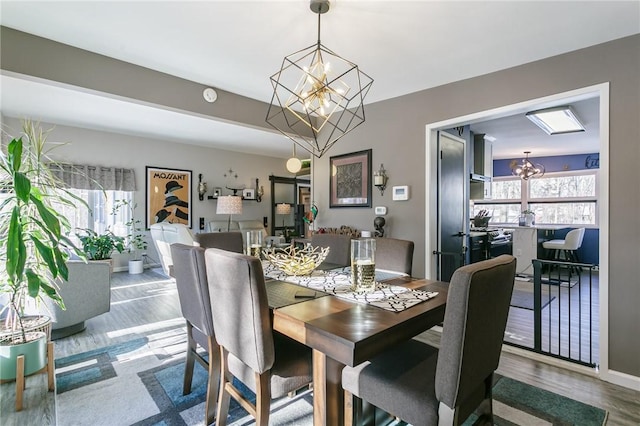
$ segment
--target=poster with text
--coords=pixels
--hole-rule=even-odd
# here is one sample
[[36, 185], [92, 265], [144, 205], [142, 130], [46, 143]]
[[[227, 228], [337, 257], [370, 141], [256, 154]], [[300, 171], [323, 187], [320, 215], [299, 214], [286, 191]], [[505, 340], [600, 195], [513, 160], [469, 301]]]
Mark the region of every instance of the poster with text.
[[192, 171], [148, 166], [146, 166], [146, 227], [148, 228], [155, 223], [182, 223], [191, 229], [191, 197]]

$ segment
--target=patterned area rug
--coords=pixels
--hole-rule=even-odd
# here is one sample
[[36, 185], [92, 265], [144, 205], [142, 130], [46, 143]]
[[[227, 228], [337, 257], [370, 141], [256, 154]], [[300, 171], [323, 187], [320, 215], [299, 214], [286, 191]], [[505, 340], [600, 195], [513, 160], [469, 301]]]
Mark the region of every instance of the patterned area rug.
[[[205, 388], [208, 373], [196, 362], [192, 393], [182, 396], [185, 338], [181, 330], [175, 330], [56, 360], [57, 408], [57, 423], [62, 426], [79, 425], [203, 425]], [[606, 411], [573, 400], [505, 377], [498, 377], [494, 390], [495, 425], [603, 425], [607, 416]], [[271, 425], [311, 425], [313, 413], [312, 393], [305, 391], [292, 398], [284, 397], [272, 402]], [[231, 401], [229, 424], [237, 426], [254, 424], [253, 418], [241, 407]], [[251, 397], [251, 391], [245, 388], [244, 393]], [[474, 419], [470, 418], [465, 424], [472, 424]]]

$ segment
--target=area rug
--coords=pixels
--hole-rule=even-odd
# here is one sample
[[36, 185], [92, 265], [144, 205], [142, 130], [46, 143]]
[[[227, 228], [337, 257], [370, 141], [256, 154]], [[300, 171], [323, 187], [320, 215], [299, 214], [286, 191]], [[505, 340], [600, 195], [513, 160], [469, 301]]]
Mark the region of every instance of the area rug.
[[[178, 333], [166, 332], [159, 334], [67, 357], [56, 360], [57, 410], [57, 424], [61, 426], [80, 425], [203, 425], [205, 389], [207, 377], [206, 370], [196, 363], [191, 395], [182, 396], [185, 338]], [[606, 411], [573, 400], [505, 377], [498, 377], [494, 389], [494, 408], [496, 425], [603, 425], [606, 418]], [[312, 392], [307, 390], [295, 396], [279, 398], [272, 403], [271, 425], [313, 425], [313, 411]], [[232, 401], [229, 424], [234, 426], [255, 425], [253, 418], [241, 407]], [[246, 387], [243, 392], [249, 397], [254, 396]], [[472, 424], [474, 420], [470, 418], [465, 424]]]
[[[516, 279], [511, 299], [510, 306], [530, 310], [534, 310], [534, 305], [533, 282], [525, 281]], [[542, 300], [542, 308], [544, 308], [555, 299], [555, 296], [551, 295], [547, 287], [542, 287], [542, 292], [541, 296]]]

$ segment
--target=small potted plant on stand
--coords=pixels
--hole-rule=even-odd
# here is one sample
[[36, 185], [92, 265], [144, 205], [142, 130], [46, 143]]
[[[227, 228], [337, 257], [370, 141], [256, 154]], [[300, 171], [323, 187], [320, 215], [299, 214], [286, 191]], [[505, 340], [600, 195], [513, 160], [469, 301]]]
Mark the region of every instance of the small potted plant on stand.
[[83, 229], [84, 235], [78, 235], [83, 247], [84, 252], [88, 260], [97, 261], [108, 261], [113, 272], [113, 260], [111, 257], [113, 251], [117, 251], [121, 254], [125, 249], [124, 238], [117, 236], [111, 231], [107, 229], [104, 233], [100, 234], [90, 229]]
[[23, 377], [46, 369], [49, 374], [50, 391], [53, 384], [53, 345], [47, 343], [51, 320], [41, 315], [27, 315], [30, 302], [37, 303], [43, 297], [49, 297], [64, 308], [63, 302], [58, 293], [57, 277], [68, 279], [67, 259], [69, 250], [82, 258], [83, 254], [66, 236], [70, 230], [67, 220], [55, 209], [56, 203], [75, 205], [80, 201], [61, 187], [60, 183], [50, 170], [48, 152], [45, 148], [46, 134], [38, 127], [27, 120], [24, 124], [24, 136], [13, 140], [7, 145], [6, 154], [0, 151], [0, 251], [0, 296], [4, 297], [0, 314], [3, 318], [0, 328], [0, 382], [16, 380], [16, 410], [22, 409]]
[[128, 233], [125, 238], [126, 240], [127, 249], [131, 254], [131, 258], [129, 261], [129, 274], [138, 274], [143, 272], [144, 268], [142, 254], [143, 256], [143, 251], [147, 249], [148, 245], [145, 239], [145, 235], [140, 225], [141, 221], [135, 217], [135, 212], [137, 205], [135, 202], [124, 200], [117, 200], [113, 208], [112, 214], [116, 214], [122, 209], [127, 209], [129, 214], [129, 220], [124, 224], [128, 229]]

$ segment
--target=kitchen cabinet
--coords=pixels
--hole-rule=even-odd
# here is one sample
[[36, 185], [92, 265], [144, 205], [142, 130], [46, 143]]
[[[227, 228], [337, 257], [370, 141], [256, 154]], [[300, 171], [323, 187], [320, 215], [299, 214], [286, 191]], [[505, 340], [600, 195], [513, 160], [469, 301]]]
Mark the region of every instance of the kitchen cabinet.
[[492, 142], [484, 138], [485, 134], [474, 134], [472, 139], [473, 141], [473, 169], [471, 173], [470, 198], [475, 200], [482, 199], [492, 199], [491, 185], [493, 176], [493, 157]]

